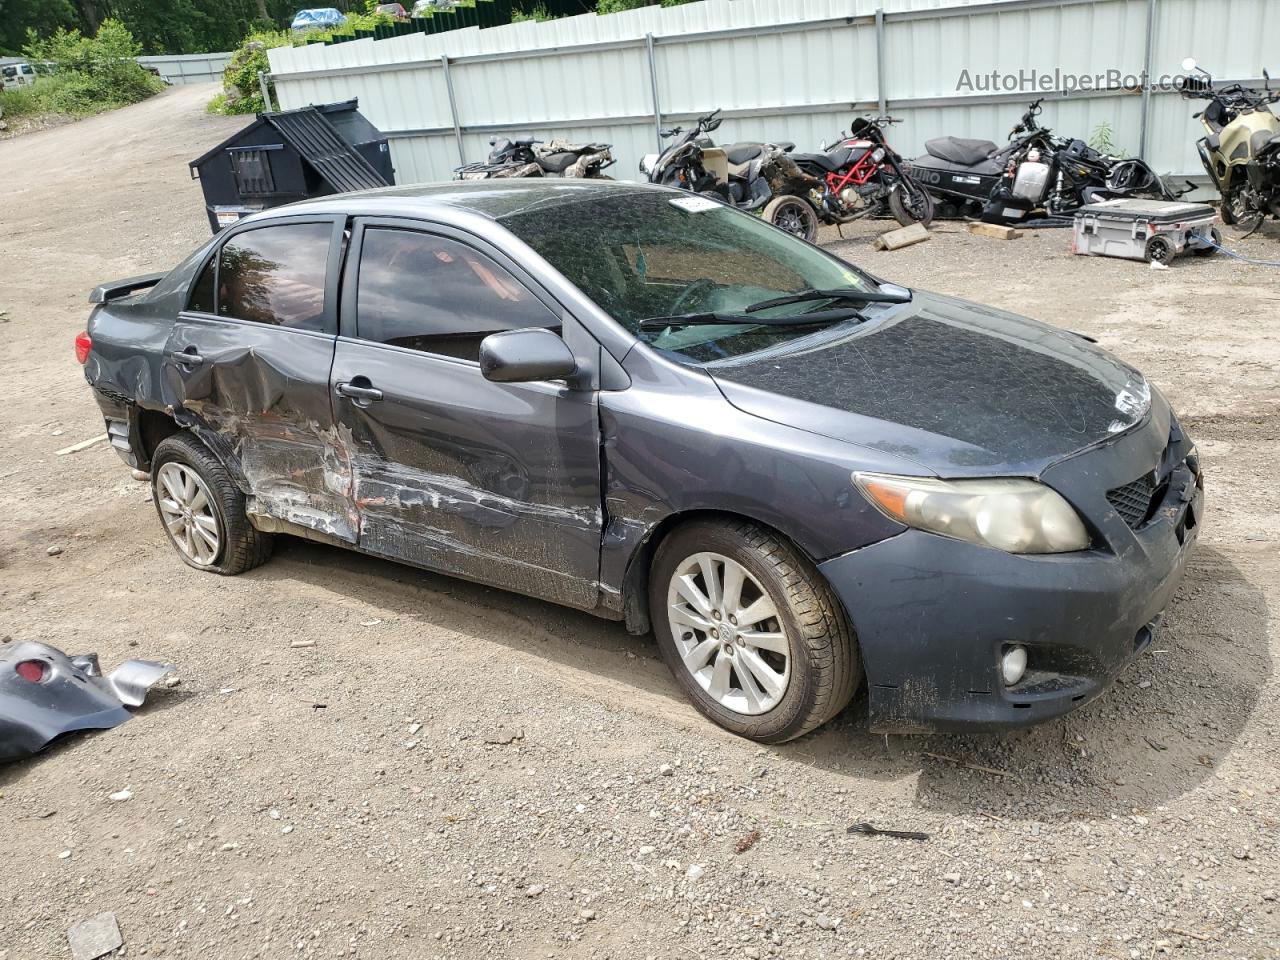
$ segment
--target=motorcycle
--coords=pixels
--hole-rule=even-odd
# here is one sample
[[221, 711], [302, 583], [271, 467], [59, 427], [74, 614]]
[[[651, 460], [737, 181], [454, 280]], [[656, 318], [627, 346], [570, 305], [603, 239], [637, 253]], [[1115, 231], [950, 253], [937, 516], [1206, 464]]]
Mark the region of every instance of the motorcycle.
[[610, 144], [598, 143], [572, 144], [562, 140], [554, 140], [545, 145], [534, 139], [492, 138], [490, 142], [491, 150], [487, 160], [470, 163], [455, 169], [455, 180], [475, 180], [497, 178], [520, 178], [539, 177], [608, 179], [601, 171], [615, 163]]
[[1204, 99], [1210, 101], [1208, 107], [1194, 115], [1201, 123], [1207, 134], [1196, 143], [1201, 161], [1222, 198], [1221, 213], [1223, 221], [1244, 231], [1245, 236], [1255, 231], [1269, 215], [1280, 218], [1280, 121], [1268, 105], [1280, 99], [1280, 93], [1269, 90], [1270, 75], [1263, 69], [1264, 91], [1248, 88], [1237, 83], [1214, 88], [1212, 75], [1189, 58], [1182, 63], [1184, 70], [1199, 72], [1203, 77], [1185, 76], [1179, 93], [1186, 99]]
[[856, 118], [851, 125], [849, 135], [831, 148], [823, 146], [823, 152], [815, 154], [794, 154], [792, 158], [803, 172], [810, 174], [819, 181], [820, 187], [811, 194], [818, 216], [826, 223], [836, 225], [871, 216], [880, 216], [888, 212], [903, 226], [918, 222], [928, 225], [933, 218], [934, 204], [927, 190], [904, 171], [901, 157], [887, 144], [882, 127], [900, 121], [890, 117]]
[[1009, 143], [1003, 148], [988, 140], [947, 137], [926, 141], [926, 155], [903, 165], [906, 171], [924, 185], [938, 203], [940, 215], [974, 217], [993, 223], [1015, 223], [1034, 219], [1036, 214], [1055, 219], [1070, 218], [1081, 205], [1125, 197], [1174, 200], [1187, 191], [1173, 193], [1144, 161], [1102, 154], [1080, 139], [1058, 137], [1038, 122], [1043, 99], [1032, 102], [1011, 131]]
[[650, 154], [641, 159], [640, 170], [650, 182], [676, 187], [705, 195], [742, 210], [760, 213], [763, 219], [810, 242], [817, 236], [818, 216], [806, 196], [820, 185], [820, 181], [802, 171], [788, 154], [794, 147], [793, 143], [740, 142], [718, 147], [710, 136], [722, 123], [718, 109], [698, 119], [692, 129], [677, 127], [660, 132], [664, 139], [675, 139], [659, 154]]

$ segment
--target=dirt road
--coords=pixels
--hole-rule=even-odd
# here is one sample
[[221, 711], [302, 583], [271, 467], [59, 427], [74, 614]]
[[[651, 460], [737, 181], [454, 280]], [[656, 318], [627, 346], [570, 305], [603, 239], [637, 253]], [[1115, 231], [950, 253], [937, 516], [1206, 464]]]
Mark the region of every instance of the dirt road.
[[[179, 564], [164, 540], [145, 490], [105, 445], [60, 458], [54, 452], [103, 428], [72, 351], [94, 283], [170, 266], [207, 235], [199, 191], [184, 165], [244, 122], [203, 114], [210, 88], [183, 87], [116, 113], [0, 143], [0, 440], [0, 640], [45, 639], [73, 652], [97, 649], [107, 666], [133, 655], [178, 663], [183, 679], [122, 727], [0, 769], [0, 960], [69, 957], [65, 928], [102, 911], [116, 912], [130, 956], [206, 958], [858, 957], [1269, 958], [1280, 956], [1280, 764], [1275, 605], [1280, 598], [1280, 271], [1219, 260], [1181, 260], [1171, 269], [1069, 256], [1065, 230], [999, 243], [943, 227], [932, 241], [895, 253], [872, 253], [867, 230], [836, 249], [891, 279], [983, 300], [1088, 333], [1144, 370], [1171, 399], [1205, 454], [1210, 514], [1197, 557], [1153, 648], [1106, 696], [1063, 721], [1006, 737], [878, 737], [867, 734], [858, 703], [818, 735], [766, 750], [713, 729], [685, 704], [650, 643], [586, 615], [313, 544], [284, 540], [268, 565], [238, 579], [202, 575]], [[925, 843], [845, 834], [857, 821], [928, 832]], [[1245, 247], [1280, 260], [1274, 230]]]

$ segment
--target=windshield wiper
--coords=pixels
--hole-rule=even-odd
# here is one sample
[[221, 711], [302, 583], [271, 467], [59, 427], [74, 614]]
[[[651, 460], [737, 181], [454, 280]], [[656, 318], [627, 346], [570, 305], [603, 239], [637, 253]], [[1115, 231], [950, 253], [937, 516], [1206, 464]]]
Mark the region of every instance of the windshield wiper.
[[861, 320], [866, 318], [854, 308], [838, 308], [783, 317], [757, 317], [744, 314], [706, 313], [647, 318], [640, 321], [638, 325], [640, 330], [665, 329], [669, 327], [682, 327], [698, 325], [720, 325], [743, 324], [757, 326], [802, 326], [833, 322], [854, 318]]
[[809, 288], [799, 292], [758, 302], [744, 308], [747, 314], [774, 307], [812, 300], [828, 299], [833, 300], [855, 300], [866, 303], [905, 303], [910, 301], [910, 295], [863, 290], [856, 288], [817, 289]]

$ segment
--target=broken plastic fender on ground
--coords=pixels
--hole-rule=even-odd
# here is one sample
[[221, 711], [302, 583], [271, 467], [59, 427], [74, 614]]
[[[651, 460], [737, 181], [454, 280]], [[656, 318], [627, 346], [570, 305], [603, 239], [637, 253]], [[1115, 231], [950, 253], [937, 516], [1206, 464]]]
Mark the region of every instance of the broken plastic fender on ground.
[[81, 730], [110, 729], [131, 718], [125, 707], [136, 707], [142, 704], [151, 686], [176, 668], [170, 665], [135, 659], [125, 661], [107, 676], [102, 673], [96, 653], [69, 657], [52, 646], [38, 642], [23, 642], [0, 650], [0, 762], [17, 759], [37, 752], [62, 735]]

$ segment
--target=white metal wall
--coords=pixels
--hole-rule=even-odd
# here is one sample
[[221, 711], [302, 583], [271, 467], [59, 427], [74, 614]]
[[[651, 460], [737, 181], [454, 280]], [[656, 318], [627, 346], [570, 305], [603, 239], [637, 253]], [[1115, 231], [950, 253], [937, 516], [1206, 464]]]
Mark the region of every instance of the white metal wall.
[[155, 68], [163, 79], [172, 84], [186, 84], [220, 82], [231, 53], [215, 53], [183, 55], [141, 56], [136, 59], [145, 67]]
[[462, 159], [482, 159], [494, 134], [528, 133], [543, 139], [602, 140], [614, 144], [617, 178], [634, 177], [640, 156], [656, 148], [654, 89], [664, 126], [721, 107], [726, 119], [716, 139], [792, 140], [807, 151], [835, 138], [855, 115], [877, 111], [881, 101], [903, 124], [892, 128], [889, 140], [908, 157], [922, 152], [925, 139], [947, 134], [1004, 141], [1027, 101], [1045, 95], [1044, 124], [1064, 134], [1086, 137], [1102, 121], [1112, 125], [1115, 144], [1137, 155], [1146, 113], [1145, 156], [1160, 173], [1198, 177], [1196, 105], [1171, 92], [1110, 90], [1071, 93], [956, 89], [960, 77], [1025, 72], [1140, 75], [1149, 53], [1153, 78], [1180, 73], [1181, 59], [1192, 55], [1220, 79], [1255, 80], [1265, 65], [1280, 73], [1280, 2], [1273, 0], [884, 0], [707, 0], [677, 7], [652, 7], [606, 16], [587, 15], [550, 22], [271, 50], [269, 56], [282, 109], [358, 97], [362, 112], [391, 137], [398, 181], [446, 180]]

